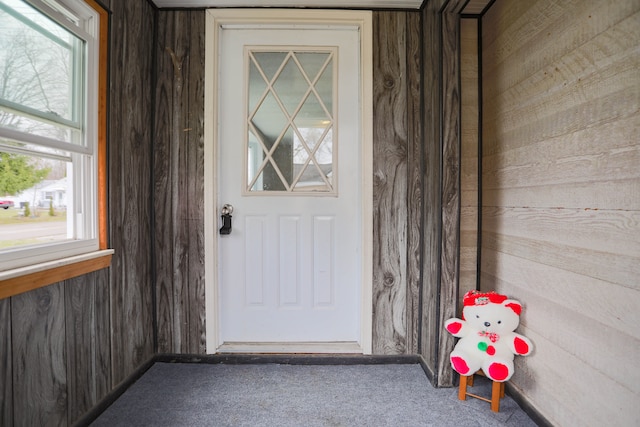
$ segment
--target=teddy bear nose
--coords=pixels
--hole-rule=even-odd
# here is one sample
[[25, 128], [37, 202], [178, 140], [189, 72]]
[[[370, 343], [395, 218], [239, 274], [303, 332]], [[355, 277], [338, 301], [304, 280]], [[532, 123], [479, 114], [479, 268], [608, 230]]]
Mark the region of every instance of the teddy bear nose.
[[484, 322], [484, 326], [487, 327], [491, 326], [490, 322]]

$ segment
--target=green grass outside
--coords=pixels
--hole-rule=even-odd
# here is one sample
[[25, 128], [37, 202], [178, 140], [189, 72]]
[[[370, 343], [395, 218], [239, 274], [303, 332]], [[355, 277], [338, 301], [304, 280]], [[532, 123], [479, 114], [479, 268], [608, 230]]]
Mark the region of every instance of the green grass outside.
[[55, 210], [55, 216], [49, 216], [49, 208], [37, 209], [31, 209], [32, 216], [35, 212], [36, 216], [24, 217], [23, 214], [23, 210], [18, 208], [13, 207], [8, 209], [0, 209], [0, 225], [5, 224], [15, 224], [36, 223], [45, 222], [66, 221], [66, 210]]

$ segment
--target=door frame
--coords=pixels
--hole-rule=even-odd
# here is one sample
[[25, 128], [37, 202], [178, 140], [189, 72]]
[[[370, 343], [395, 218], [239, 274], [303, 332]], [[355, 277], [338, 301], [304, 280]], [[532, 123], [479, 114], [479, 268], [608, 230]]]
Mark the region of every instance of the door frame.
[[[361, 98], [361, 142], [362, 198], [361, 202], [362, 216], [362, 265], [360, 289], [360, 351], [364, 354], [372, 354], [373, 314], [373, 175], [373, 158], [372, 15], [371, 11], [280, 9], [208, 9], [206, 13], [205, 61], [204, 160], [205, 299], [206, 353], [216, 353], [221, 344], [219, 334], [219, 274], [217, 238], [218, 228], [218, 172], [217, 163], [219, 142], [218, 103], [218, 60], [220, 32], [227, 26], [284, 25], [302, 29], [306, 26], [342, 26], [357, 27], [360, 34]], [[340, 352], [340, 348], [328, 344], [325, 348], [311, 346], [314, 352]]]

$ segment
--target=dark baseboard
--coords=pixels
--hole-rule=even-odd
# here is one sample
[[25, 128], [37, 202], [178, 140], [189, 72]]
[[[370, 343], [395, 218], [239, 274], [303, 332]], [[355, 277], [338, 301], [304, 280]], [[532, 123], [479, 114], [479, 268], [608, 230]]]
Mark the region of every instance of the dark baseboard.
[[121, 382], [99, 402], [94, 407], [73, 423], [73, 426], [78, 427], [83, 427], [89, 425], [112, 404], [134, 383], [155, 363], [156, 356], [153, 356], [134, 371], [131, 375]]
[[538, 410], [534, 408], [524, 396], [521, 391], [507, 382], [505, 385], [505, 391], [522, 409], [538, 426], [543, 427], [553, 427], [553, 424], [546, 419]]
[[173, 363], [200, 363], [217, 364], [221, 363], [230, 364], [280, 364], [303, 365], [352, 365], [395, 364], [413, 364], [420, 363], [419, 356], [413, 355], [374, 355], [342, 354], [223, 354], [201, 355], [179, 354], [158, 354], [155, 358], [155, 362]]
[[430, 383], [435, 387], [437, 386], [435, 384], [436, 380], [436, 376], [434, 372], [427, 363], [423, 356], [421, 355], [417, 355], [418, 361], [418, 362], [421, 366]]

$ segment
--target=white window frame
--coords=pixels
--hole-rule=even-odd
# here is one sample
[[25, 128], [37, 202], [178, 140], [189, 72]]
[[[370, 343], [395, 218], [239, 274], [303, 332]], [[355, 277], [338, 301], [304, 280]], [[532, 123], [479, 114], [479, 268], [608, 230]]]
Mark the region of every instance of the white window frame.
[[[84, 99], [82, 117], [84, 116], [83, 143], [72, 147], [65, 145], [63, 149], [71, 152], [72, 164], [69, 180], [73, 182], [67, 216], [67, 229], [72, 231], [74, 240], [38, 245], [12, 248], [0, 251], [0, 279], [30, 266], [37, 268], [44, 263], [84, 255], [94, 257], [99, 249], [98, 222], [98, 108], [99, 53], [100, 45], [99, 34], [100, 16], [96, 11], [82, 0], [23, 0], [31, 5], [81, 39], [86, 43]], [[55, 141], [10, 129], [0, 127], [0, 136], [13, 140], [52, 146]], [[79, 20], [75, 23], [69, 18], [71, 14]]]

